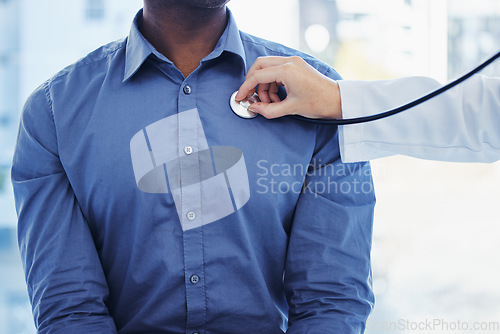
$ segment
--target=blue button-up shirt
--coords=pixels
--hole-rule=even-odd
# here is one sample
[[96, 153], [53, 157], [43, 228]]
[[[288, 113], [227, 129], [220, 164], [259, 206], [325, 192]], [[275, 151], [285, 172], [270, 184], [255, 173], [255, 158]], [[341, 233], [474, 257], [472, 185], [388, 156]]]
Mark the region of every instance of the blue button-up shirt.
[[326, 76], [338, 79], [336, 72], [319, 61], [291, 49], [240, 32], [228, 11], [228, 25], [215, 48], [187, 78], [143, 37], [138, 28], [143, 14], [139, 11], [128, 37], [100, 48], [48, 80], [33, 93], [24, 107], [12, 171], [19, 221], [19, 242], [36, 325], [40, 333], [361, 333], [374, 301], [371, 286], [370, 253], [374, 197], [369, 164], [341, 164], [335, 127], [319, 126], [284, 118], [270, 121], [260, 117], [247, 121], [232, 113], [228, 99], [243, 81], [247, 70], [259, 56], [301, 56]]

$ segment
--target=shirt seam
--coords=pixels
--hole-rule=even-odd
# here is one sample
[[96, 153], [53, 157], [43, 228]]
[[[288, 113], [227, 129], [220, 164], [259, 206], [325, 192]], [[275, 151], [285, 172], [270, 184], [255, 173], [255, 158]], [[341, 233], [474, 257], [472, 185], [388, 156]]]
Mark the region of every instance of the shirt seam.
[[[315, 157], [318, 147], [318, 135], [319, 129], [318, 124], [314, 124], [315, 136], [315, 138], [314, 151], [312, 156], [311, 159]], [[327, 73], [331, 70], [329, 66], [326, 66], [326, 69], [322, 74], [328, 77]], [[337, 126], [336, 130], [337, 132], [337, 139], [339, 136], [339, 129]], [[340, 158], [341, 160], [340, 148], [339, 146], [339, 152]], [[336, 74], [336, 71], [335, 72]]]
[[50, 94], [49, 84], [47, 81], [44, 85], [44, 92], [47, 104], [49, 108], [50, 113], [52, 122], [54, 125], [55, 126], [54, 114], [53, 109], [53, 103]]
[[75, 71], [84, 67], [94, 65], [104, 60], [113, 55], [118, 51], [126, 46], [123, 40], [119, 45], [113, 49], [106, 51], [106, 53], [91, 61], [85, 62], [89, 60], [89, 56], [93, 54], [91, 53], [89, 54], [72, 65], [68, 66], [67, 68], [62, 70], [47, 81], [49, 84], [61, 77], [67, 76], [69, 74]]
[[53, 102], [51, 96], [50, 90], [49, 83], [47, 80], [43, 86], [45, 98], [47, 103], [48, 108], [49, 106], [49, 111], [52, 123], [54, 128], [54, 132], [56, 139], [57, 154], [59, 155], [59, 142], [58, 137], [57, 128], [55, 124], [55, 119], [53, 106]]
[[241, 40], [245, 42], [250, 43], [256, 46], [262, 47], [272, 52], [277, 53], [283, 56], [292, 56], [292, 54], [285, 53], [271, 48], [265, 45], [260, 44], [256, 42], [246, 38], [240, 34], [240, 36]]
[[[203, 318], [203, 332], [206, 332], [207, 320], [207, 307], [208, 305], [206, 289], [206, 270], [205, 251], [204, 220], [203, 195], [201, 187], [202, 187], [202, 183], [200, 181], [198, 188], [199, 194], [199, 200], [200, 208], [199, 213], [201, 221], [200, 232], [200, 239], [202, 250], [201, 254], [202, 258], [202, 287], [204, 299]], [[200, 149], [200, 144], [199, 142], [201, 129], [203, 129], [202, 121], [200, 115], [198, 115], [199, 119], [199, 125], [197, 121], [196, 130], [196, 149], [199, 153]], [[199, 154], [197, 155], [198, 165], [198, 171], [201, 181], [201, 159]], [[195, 89], [194, 95], [196, 108], [198, 113], [198, 89]], [[198, 88], [198, 72], [192, 79], [194, 86]], [[210, 146], [207, 141], [208, 149], [210, 152]]]

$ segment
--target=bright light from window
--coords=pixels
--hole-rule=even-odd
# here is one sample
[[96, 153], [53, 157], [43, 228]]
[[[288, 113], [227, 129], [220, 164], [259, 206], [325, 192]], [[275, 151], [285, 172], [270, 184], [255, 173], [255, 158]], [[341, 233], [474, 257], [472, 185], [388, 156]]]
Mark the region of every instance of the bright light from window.
[[305, 39], [308, 46], [312, 51], [319, 53], [323, 52], [328, 46], [330, 42], [330, 35], [327, 28], [320, 24], [313, 24], [306, 29], [305, 34]]

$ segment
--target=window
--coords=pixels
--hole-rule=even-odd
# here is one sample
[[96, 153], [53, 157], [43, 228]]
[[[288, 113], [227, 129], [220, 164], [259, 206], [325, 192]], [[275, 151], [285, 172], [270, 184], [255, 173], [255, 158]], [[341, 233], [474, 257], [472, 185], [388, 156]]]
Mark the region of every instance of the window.
[[104, 19], [104, 0], [87, 0], [86, 3], [86, 19], [89, 21], [100, 21]]

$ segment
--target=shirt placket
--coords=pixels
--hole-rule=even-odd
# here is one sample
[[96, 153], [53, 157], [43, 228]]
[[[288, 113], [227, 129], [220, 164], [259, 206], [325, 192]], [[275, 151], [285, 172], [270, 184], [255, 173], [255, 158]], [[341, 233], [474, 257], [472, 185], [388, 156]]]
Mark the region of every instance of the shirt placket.
[[[183, 226], [195, 225], [199, 227], [184, 230], [183, 235], [184, 259], [187, 317], [186, 333], [193, 334], [200, 334], [204, 332], [206, 305], [204, 268], [203, 221], [201, 205], [201, 186], [200, 159], [179, 159], [180, 203], [180, 218]], [[203, 133], [198, 120], [190, 117], [178, 117], [178, 151], [181, 157], [186, 156], [196, 157], [200, 149], [199, 138]], [[181, 112], [196, 108], [195, 89], [195, 79], [190, 77], [183, 82], [180, 88], [178, 102], [178, 111]], [[189, 187], [182, 187], [188, 183]]]

